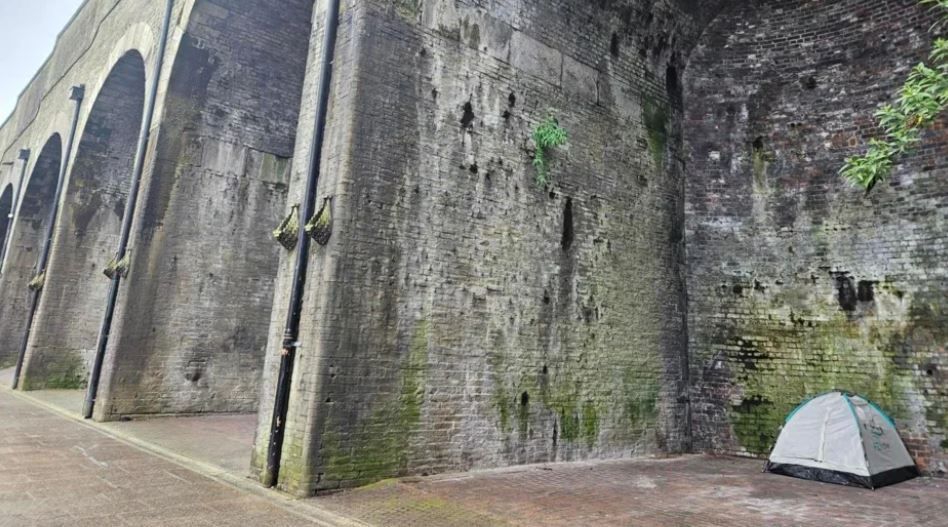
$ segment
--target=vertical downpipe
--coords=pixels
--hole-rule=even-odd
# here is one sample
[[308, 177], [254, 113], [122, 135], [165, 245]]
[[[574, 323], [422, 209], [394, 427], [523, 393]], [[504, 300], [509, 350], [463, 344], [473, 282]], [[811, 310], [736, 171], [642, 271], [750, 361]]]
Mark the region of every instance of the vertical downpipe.
[[[292, 288], [282, 346], [281, 359], [270, 432], [266, 470], [263, 477], [263, 485], [274, 488], [278, 481], [296, 351], [300, 346], [298, 338], [308, 267], [310, 240], [308, 233], [300, 229], [297, 248]], [[321, 168], [321, 162], [330, 95], [332, 74], [339, 14], [340, 0], [328, 0], [319, 75], [320, 81], [315, 116], [314, 131], [310, 149], [310, 157], [304, 197], [301, 206], [301, 219], [305, 222], [313, 215], [318, 181]]]
[[10, 241], [12, 236], [12, 232], [17, 210], [19, 198], [21, 194], [26, 174], [27, 167], [31, 153], [30, 149], [20, 149], [18, 158], [21, 162], [21, 167], [19, 179], [17, 186], [15, 190], [11, 207], [8, 217], [9, 222], [3, 242], [2, 248], [0, 248], [0, 274], [2, 274]]
[[[62, 157], [54, 197], [53, 205], [48, 218], [43, 240], [43, 244], [35, 270], [37, 276], [45, 272], [48, 262], [57, 215], [71, 156], [81, 108], [85, 93], [85, 88], [82, 84], [71, 88], [70, 100], [75, 101], [74, 110], [70, 130]], [[43, 288], [42, 285], [31, 293], [30, 307], [27, 313], [27, 321], [26, 328], [20, 348], [14, 372], [12, 387], [15, 391], [18, 387], [22, 368], [31, 334], [33, 322]]]
[[[124, 212], [118, 248], [116, 252], [116, 261], [121, 261], [126, 255], [144, 167], [144, 160], [150, 135], [170, 28], [174, 4], [174, 0], [167, 0], [157, 50], [153, 80], [148, 92], [134, 162], [131, 184]], [[107, 299], [106, 310], [100, 328], [88, 386], [83, 408], [83, 416], [87, 419], [92, 417], [99, 386], [105, 353], [107, 348], [122, 276], [122, 272], [116, 272], [111, 280]]]

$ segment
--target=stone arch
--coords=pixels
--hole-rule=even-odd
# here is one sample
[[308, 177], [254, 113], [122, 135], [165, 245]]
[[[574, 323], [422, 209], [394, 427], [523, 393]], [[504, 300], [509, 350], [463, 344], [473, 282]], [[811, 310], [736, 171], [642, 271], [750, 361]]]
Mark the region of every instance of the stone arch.
[[95, 414], [98, 420], [125, 414], [159, 414], [255, 411], [279, 251], [269, 235], [283, 214], [308, 46], [313, 1], [237, 0], [223, 8], [219, 3], [197, 0], [189, 10], [185, 3], [187, 25], [166, 61], [162, 95], [156, 106], [160, 125], [153, 137], [153, 153], [142, 184], [143, 194], [133, 230], [131, 268], [117, 307]]
[[60, 134], [55, 134], [46, 141], [35, 162], [21, 197], [18, 211], [13, 221], [8, 255], [0, 282], [0, 366], [10, 366], [15, 362], [25, 330], [30, 294], [28, 284], [33, 277], [38, 256], [55, 198], [55, 191], [63, 157], [62, 141]]
[[24, 389], [48, 388], [77, 389], [84, 386], [105, 306], [108, 284], [101, 272], [111, 259], [118, 244], [144, 106], [146, 77], [144, 59], [137, 50], [125, 52], [112, 68], [97, 95], [82, 129], [54, 235], [54, 243], [47, 274], [47, 282], [34, 325], [24, 370]]

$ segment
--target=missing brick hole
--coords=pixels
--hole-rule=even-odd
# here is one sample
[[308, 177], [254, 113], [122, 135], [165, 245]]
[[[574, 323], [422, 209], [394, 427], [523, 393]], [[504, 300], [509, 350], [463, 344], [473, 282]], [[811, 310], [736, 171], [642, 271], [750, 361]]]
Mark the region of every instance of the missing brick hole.
[[547, 365], [544, 365], [541, 370], [543, 375], [548, 375], [549, 370]]
[[460, 123], [462, 127], [466, 129], [471, 128], [476, 117], [473, 110], [473, 107], [470, 101], [469, 101], [464, 104], [463, 109], [463, 114]]
[[860, 302], [874, 302], [874, 288], [875, 282], [869, 281], [859, 281], [857, 285], [857, 300]]
[[512, 108], [516, 105], [517, 99], [515, 93], [511, 92], [508, 97], [508, 103], [511, 108]]
[[837, 297], [840, 308], [844, 311], [849, 312], [855, 311], [858, 298], [856, 288], [851, 277], [843, 275], [836, 276], [837, 286]]
[[763, 137], [759, 136], [753, 141], [753, 148], [755, 152], [762, 152], [764, 149], [764, 141]]
[[610, 44], [610, 53], [614, 58], [618, 58], [620, 55], [620, 41], [619, 37], [617, 33], [612, 33]]
[[683, 99], [683, 95], [679, 81], [677, 68], [673, 65], [668, 65], [666, 69], [666, 91], [669, 99], [676, 107], [680, 106]]
[[520, 400], [520, 404], [525, 407], [528, 406], [529, 402], [529, 396], [528, 392], [523, 392], [521, 395]]
[[567, 198], [566, 203], [564, 208], [561, 246], [564, 251], [568, 251], [571, 247], [575, 238], [573, 219], [572, 202], [572, 198]]

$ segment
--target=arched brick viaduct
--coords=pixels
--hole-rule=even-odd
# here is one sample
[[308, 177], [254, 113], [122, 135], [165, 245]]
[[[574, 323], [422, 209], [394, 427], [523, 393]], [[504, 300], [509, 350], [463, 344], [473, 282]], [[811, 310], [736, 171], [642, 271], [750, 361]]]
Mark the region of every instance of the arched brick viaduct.
[[[948, 281], [943, 127], [926, 137], [921, 155], [899, 167], [892, 184], [867, 199], [838, 180], [836, 170], [871, 134], [871, 112], [928, 51], [931, 16], [910, 0], [795, 0], [699, 2], [692, 0], [342, 0], [316, 202], [331, 204], [333, 234], [327, 246], [312, 246], [282, 450], [281, 486], [300, 495], [395, 476], [538, 462], [703, 451], [748, 455], [763, 454], [782, 416], [805, 395], [835, 387], [860, 391], [892, 408], [915, 455], [930, 472], [946, 470], [948, 395], [944, 387]], [[260, 411], [253, 467], [264, 469], [295, 254], [274, 243], [270, 232], [302, 199], [310, 159], [326, 0], [176, 0], [162, 71], [154, 69], [164, 3], [151, 0], [87, 0], [0, 130], [0, 233], [9, 239], [0, 286], [0, 366], [15, 362], [25, 330], [29, 290], [61, 163], [67, 166], [46, 276], [23, 361], [21, 389], [80, 388], [86, 383], [109, 283], [101, 273], [114, 255], [147, 88], [158, 79], [158, 94], [130, 242], [130, 257], [110, 335], [94, 418]], [[532, 129], [552, 115], [570, 132], [568, 144], [552, 154], [552, 182], [541, 187], [534, 181]], [[77, 84], [86, 86], [73, 148], [65, 153]]]

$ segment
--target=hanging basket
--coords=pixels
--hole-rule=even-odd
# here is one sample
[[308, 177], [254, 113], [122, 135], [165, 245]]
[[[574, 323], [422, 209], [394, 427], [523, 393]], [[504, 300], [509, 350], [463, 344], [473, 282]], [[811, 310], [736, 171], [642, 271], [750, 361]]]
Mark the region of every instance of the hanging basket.
[[288, 251], [294, 250], [298, 242], [300, 224], [299, 217], [299, 205], [294, 205], [290, 212], [280, 225], [273, 232], [273, 237], [279, 243]]
[[43, 289], [45, 282], [46, 273], [44, 271], [35, 276], [28, 284], [28, 288], [32, 291], [37, 292]]
[[315, 242], [322, 246], [327, 245], [331, 237], [332, 233], [333, 220], [332, 215], [332, 198], [325, 198], [321, 208], [306, 225], [305, 230]]
[[124, 257], [119, 260], [117, 255], [112, 259], [103, 271], [103, 274], [111, 280], [115, 279], [117, 276], [123, 278], [127, 277], [130, 261], [130, 252], [126, 252]]

